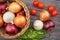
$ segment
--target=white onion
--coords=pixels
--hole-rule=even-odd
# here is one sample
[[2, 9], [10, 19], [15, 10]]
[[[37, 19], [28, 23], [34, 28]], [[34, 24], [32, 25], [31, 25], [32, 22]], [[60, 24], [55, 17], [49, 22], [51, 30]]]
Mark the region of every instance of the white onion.
[[39, 20], [35, 20], [33, 26], [34, 29], [37, 30], [41, 30], [43, 27], [43, 22]]
[[4, 22], [9, 23], [13, 22], [13, 21], [15, 17], [14, 13], [7, 11], [9, 12], [5, 12], [4, 14], [3, 17]]

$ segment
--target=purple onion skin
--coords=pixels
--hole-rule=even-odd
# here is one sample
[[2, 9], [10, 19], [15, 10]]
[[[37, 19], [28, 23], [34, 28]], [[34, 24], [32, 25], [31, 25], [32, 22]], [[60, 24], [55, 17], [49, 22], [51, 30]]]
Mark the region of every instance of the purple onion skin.
[[7, 3], [0, 3], [0, 14], [2, 14], [6, 11]]
[[47, 20], [49, 21], [44, 22], [44, 29], [46, 30], [50, 30], [55, 27], [55, 23], [51, 20]]
[[17, 14], [26, 16], [24, 11], [23, 10], [17, 13]]
[[10, 23], [6, 25], [5, 28], [6, 33], [10, 35], [14, 35], [17, 34], [18, 30], [14, 24], [13, 24]]

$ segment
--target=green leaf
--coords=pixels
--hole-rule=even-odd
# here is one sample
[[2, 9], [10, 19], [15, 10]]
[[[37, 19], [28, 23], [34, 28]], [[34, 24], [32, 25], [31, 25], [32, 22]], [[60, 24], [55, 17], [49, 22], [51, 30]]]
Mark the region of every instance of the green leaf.
[[45, 36], [46, 32], [46, 31], [42, 29], [43, 30], [36, 31], [38, 30], [34, 30], [32, 27], [30, 28], [22, 35], [17, 38], [17, 40], [39, 40]]

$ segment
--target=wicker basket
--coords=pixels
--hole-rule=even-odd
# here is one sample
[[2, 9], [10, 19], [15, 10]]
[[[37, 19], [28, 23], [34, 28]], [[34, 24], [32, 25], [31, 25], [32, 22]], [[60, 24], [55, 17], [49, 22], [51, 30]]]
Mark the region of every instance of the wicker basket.
[[15, 35], [9, 35], [5, 33], [4, 28], [0, 28], [0, 36], [6, 39], [9, 39], [16, 38], [21, 35], [25, 33], [25, 31], [29, 28], [30, 20], [30, 16], [29, 11], [26, 5], [20, 0], [7, 0], [11, 2], [14, 1], [18, 2], [23, 8], [25, 12], [27, 21], [27, 23], [23, 29], [18, 33]]

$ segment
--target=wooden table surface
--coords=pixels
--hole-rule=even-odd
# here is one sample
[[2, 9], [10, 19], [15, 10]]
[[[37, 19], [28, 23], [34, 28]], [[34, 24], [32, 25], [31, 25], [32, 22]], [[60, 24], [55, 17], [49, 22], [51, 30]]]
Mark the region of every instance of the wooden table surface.
[[[45, 38], [41, 39], [44, 40], [60, 40], [60, 0], [39, 0], [39, 1], [44, 3], [45, 5], [45, 9], [47, 9], [48, 5], [53, 5], [54, 6], [57, 11], [58, 9], [58, 13], [57, 17], [51, 17], [52, 21], [53, 19], [56, 25], [55, 28], [52, 32], [48, 32], [48, 33]], [[22, 0], [27, 6], [29, 9], [29, 10], [33, 8], [34, 8], [38, 11], [36, 15], [35, 16], [31, 16], [31, 22], [30, 27], [34, 21], [34, 20], [38, 19], [39, 12], [43, 9], [39, 9], [37, 8], [32, 5], [33, 1], [34, 0]], [[15, 39], [6, 39], [0, 38], [0, 40], [17, 40]]]

